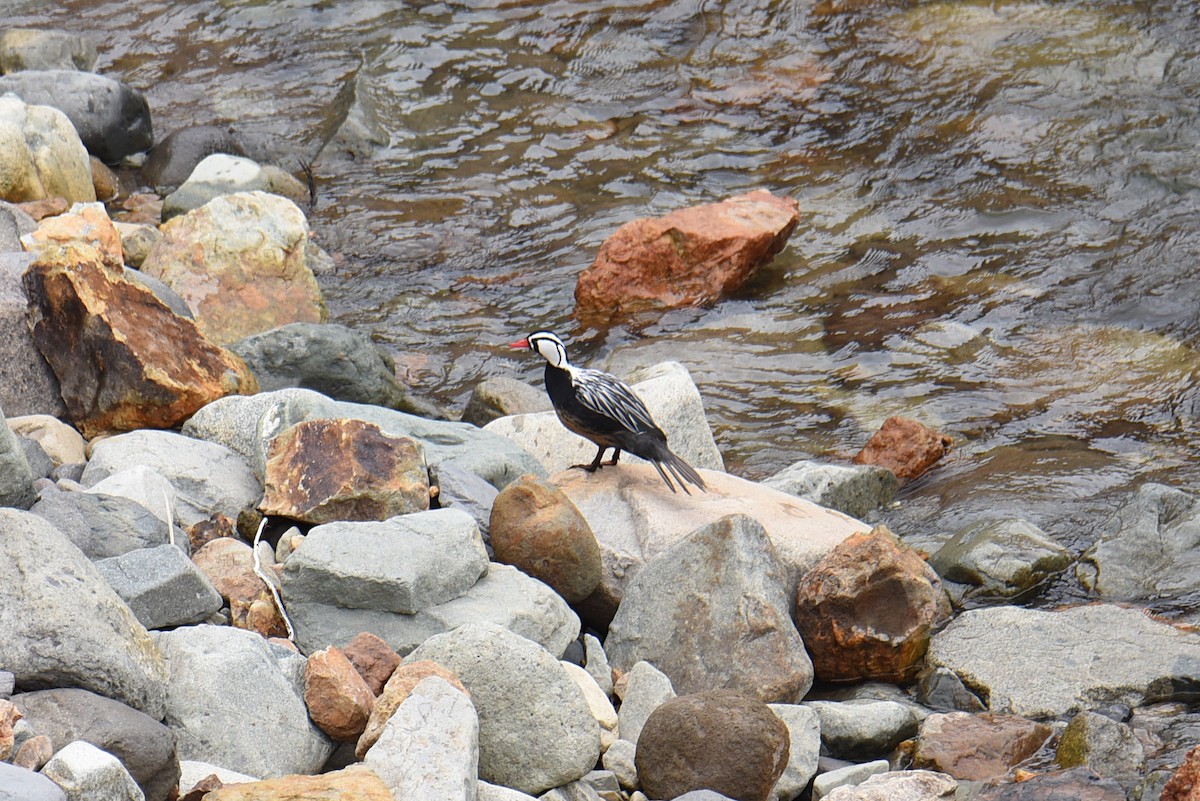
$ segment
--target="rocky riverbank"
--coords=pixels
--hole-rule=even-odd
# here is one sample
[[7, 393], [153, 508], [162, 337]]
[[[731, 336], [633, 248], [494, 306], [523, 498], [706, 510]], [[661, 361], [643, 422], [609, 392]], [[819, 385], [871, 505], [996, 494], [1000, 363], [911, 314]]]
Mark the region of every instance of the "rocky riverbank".
[[[726, 473], [697, 389], [683, 365], [666, 362], [632, 380], [677, 452], [705, 475], [706, 495], [671, 495], [648, 465], [629, 459], [591, 475], [563, 468], [591, 457], [593, 448], [561, 428], [537, 389], [500, 381], [479, 388], [462, 422], [413, 397], [396, 378], [395, 365], [362, 334], [328, 322], [319, 282], [331, 262], [308, 231], [301, 183], [211, 148], [219, 130], [178, 136], [169, 166], [152, 159], [144, 181], [169, 197], [111, 202], [97, 175], [150, 144], [150, 108], [130, 87], [87, 72], [87, 44], [71, 36], [6, 33], [0, 40], [1, 98], [0, 211], [0, 338], [5, 342], [0, 446], [0, 798], [269, 799], [304, 797], [472, 799], [875, 798], [1184, 798], [1200, 757], [1194, 750], [1200, 633], [1145, 614], [1137, 601], [1196, 592], [1194, 497], [1147, 484], [1078, 559], [1029, 522], [1003, 519], [969, 526], [926, 559], [881, 525], [898, 486], [944, 454], [948, 441], [897, 420], [861, 459], [891, 468], [800, 463], [757, 484]], [[630, 228], [605, 251], [578, 297], [611, 308], [614, 269], [636, 269], [635, 240], [675, 229], [696, 246], [677, 251], [700, 276], [714, 247], [693, 242], [730, 216], [722, 241], [746, 246], [732, 276], [696, 283], [686, 300], [713, 299], [778, 249], [795, 223], [795, 205], [757, 193]], [[1015, 606], [1072, 565], [1098, 603], [1051, 609]], [[653, 274], [628, 296], [633, 306], [671, 305]]]

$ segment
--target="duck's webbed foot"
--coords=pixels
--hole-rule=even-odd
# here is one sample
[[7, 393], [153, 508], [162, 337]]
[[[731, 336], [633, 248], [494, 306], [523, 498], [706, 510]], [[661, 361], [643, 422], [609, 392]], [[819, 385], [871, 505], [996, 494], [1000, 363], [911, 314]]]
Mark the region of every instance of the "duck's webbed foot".
[[[568, 469], [581, 469], [589, 473], [593, 473], [605, 464], [616, 464], [616, 455], [612, 462], [602, 462], [604, 451], [608, 448], [601, 445], [594, 460], [589, 464], [579, 464], [573, 465]], [[619, 450], [615, 453], [619, 453]]]

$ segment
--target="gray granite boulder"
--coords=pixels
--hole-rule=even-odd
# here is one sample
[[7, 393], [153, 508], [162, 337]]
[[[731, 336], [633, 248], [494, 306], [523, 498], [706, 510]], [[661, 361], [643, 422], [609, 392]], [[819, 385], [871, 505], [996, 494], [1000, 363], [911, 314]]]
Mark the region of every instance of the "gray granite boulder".
[[379, 522], [338, 522], [313, 527], [288, 559], [284, 566], [283, 587], [285, 601], [329, 604], [354, 609], [411, 614], [452, 600], [466, 593], [488, 570], [489, 562], [480, 534], [472, 518], [463, 511], [444, 509], [407, 514]]
[[614, 668], [628, 670], [641, 660], [649, 661], [669, 677], [677, 693], [686, 694], [719, 689], [737, 689], [763, 701], [798, 701], [812, 685], [814, 668], [791, 619], [785, 572], [762, 525], [745, 515], [728, 516], [696, 531], [648, 563], [628, 585], [605, 640], [605, 651]]
[[855, 517], [860, 518], [891, 503], [895, 497], [899, 483], [895, 473], [885, 468], [872, 465], [836, 465], [804, 460], [794, 463], [773, 476], [762, 481], [765, 485]]
[[[45, 489], [29, 511], [50, 522], [91, 559], [106, 559], [139, 549], [152, 547], [168, 543], [170, 539], [166, 523], [138, 503], [127, 498], [98, 493], [61, 491], [56, 489]], [[187, 539], [183, 532], [176, 529], [176, 542], [186, 544]]]
[[165, 544], [156, 547], [134, 550], [112, 558], [98, 560], [95, 564], [107, 581], [147, 629], [167, 628], [201, 622], [220, 610], [223, 604], [222, 597], [208, 578], [178, 546]]
[[43, 767], [41, 772], [65, 790], [70, 799], [104, 799], [108, 801], [144, 801], [144, 795], [130, 774], [116, 757], [88, 742], [77, 740], [61, 748]]
[[85, 37], [59, 30], [9, 28], [0, 32], [0, 73], [10, 73], [25, 70], [65, 69], [70, 70], [91, 71], [97, 59], [97, 50], [95, 44]]
[[946, 580], [974, 588], [968, 593], [994, 597], [1011, 597], [1035, 588], [1042, 582], [1065, 569], [1072, 560], [1070, 553], [1034, 524], [1018, 518], [979, 521], [961, 529], [930, 557], [929, 564]]
[[84, 554], [46, 520], [27, 512], [0, 508], [0, 620], [0, 665], [15, 675], [18, 686], [28, 690], [49, 687], [80, 687], [120, 701], [159, 719], [163, 714], [167, 671], [160, 654], [144, 628]]
[[80, 483], [91, 486], [129, 467], [147, 464], [169, 480], [176, 492], [176, 511], [181, 525], [188, 526], [209, 518], [214, 511], [235, 519], [243, 509], [254, 508], [262, 497], [262, 486], [249, 465], [242, 457], [222, 445], [195, 439], [168, 431], [138, 430], [111, 437], [96, 443]]
[[857, 700], [844, 702], [826, 701], [810, 701], [803, 705], [818, 714], [820, 738], [828, 753], [835, 758], [859, 761], [885, 757], [901, 742], [916, 735], [920, 722], [907, 705], [893, 701]]
[[1200, 635], [1151, 619], [1140, 610], [1108, 604], [1093, 604], [1055, 611], [1006, 606], [966, 611], [933, 637], [926, 658], [931, 667], [946, 667], [979, 693], [991, 711], [1010, 713], [1036, 719], [1056, 717], [1119, 702], [1133, 707], [1151, 701], [1190, 697], [1200, 683]]
[[266, 778], [295, 773], [316, 773], [333, 751], [332, 743], [310, 720], [303, 696], [304, 656], [272, 644], [254, 632], [223, 626], [199, 625], [153, 634], [170, 670], [164, 721], [176, 734], [180, 759], [210, 762], [245, 774]]
[[6, 424], [3, 412], [0, 409], [0, 507], [13, 507], [21, 509], [28, 509], [33, 505], [36, 495], [33, 484], [33, 475], [23, 449], [17, 437]]
[[410, 655], [411, 660], [429, 659], [453, 671], [468, 690], [479, 717], [479, 779], [533, 794], [574, 781], [591, 771], [600, 757], [600, 730], [581, 691], [556, 658], [535, 643], [494, 624], [470, 624], [429, 639]]

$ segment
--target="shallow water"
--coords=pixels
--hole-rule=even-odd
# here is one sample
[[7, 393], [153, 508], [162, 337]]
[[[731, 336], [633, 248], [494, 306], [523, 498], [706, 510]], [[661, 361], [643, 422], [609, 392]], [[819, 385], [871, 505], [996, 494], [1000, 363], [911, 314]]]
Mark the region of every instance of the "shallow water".
[[[335, 319], [369, 332], [392, 350], [416, 390], [457, 411], [477, 380], [495, 374], [539, 381], [539, 365], [496, 346], [543, 326], [570, 336], [573, 360], [626, 373], [660, 360], [676, 358], [692, 370], [731, 472], [759, 479], [803, 457], [848, 457], [890, 414], [907, 414], [952, 434], [959, 444], [947, 463], [908, 489], [887, 521], [914, 544], [930, 547], [970, 520], [999, 513], [1025, 516], [1079, 550], [1122, 491], [1145, 480], [1195, 486], [1200, 267], [1200, 18], [1190, 0], [925, 2], [764, 0], [585, 0], [392, 3], [380, 0], [0, 2], [10, 24], [85, 31], [99, 44], [101, 70], [146, 92], [159, 136], [186, 124], [229, 124], [241, 133], [253, 155], [291, 165], [314, 158], [320, 196], [311, 224], [340, 267], [322, 282]], [[760, 187], [797, 197], [804, 214], [788, 248], [737, 296], [715, 304], [600, 328], [573, 319], [573, 282], [620, 223]], [[350, 106], [378, 146], [320, 148]]]

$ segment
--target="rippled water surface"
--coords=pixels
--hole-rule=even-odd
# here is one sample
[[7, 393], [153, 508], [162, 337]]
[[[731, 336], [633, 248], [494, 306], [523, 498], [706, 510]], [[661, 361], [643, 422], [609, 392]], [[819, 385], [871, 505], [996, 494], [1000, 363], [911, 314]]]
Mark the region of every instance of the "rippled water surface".
[[[543, 326], [570, 336], [574, 360], [623, 373], [667, 358], [685, 362], [697, 381], [731, 472], [759, 479], [800, 458], [849, 456], [891, 413], [909, 414], [954, 435], [959, 444], [949, 462], [908, 490], [888, 522], [918, 544], [936, 542], [972, 518], [1000, 513], [1024, 515], [1076, 547], [1088, 543], [1115, 495], [1146, 479], [1195, 486], [1200, 253], [1200, 19], [1191, 0], [928, 2], [765, 0], [590, 0], [397, 3], [365, 0], [54, 2], [0, 0], [13, 24], [83, 31], [100, 46], [99, 69], [146, 92], [159, 136], [186, 124], [230, 124], [246, 139], [252, 155], [289, 166], [312, 158], [321, 196], [310, 222], [340, 268], [322, 282], [335, 319], [365, 330], [394, 350], [416, 389], [456, 411], [480, 378], [503, 374], [539, 382], [540, 367], [495, 346]], [[804, 214], [788, 248], [744, 290], [710, 308], [678, 311], [604, 328], [580, 325], [572, 316], [575, 277], [620, 223], [760, 187], [797, 197]], [[346, 118], [358, 134], [322, 145]]]

